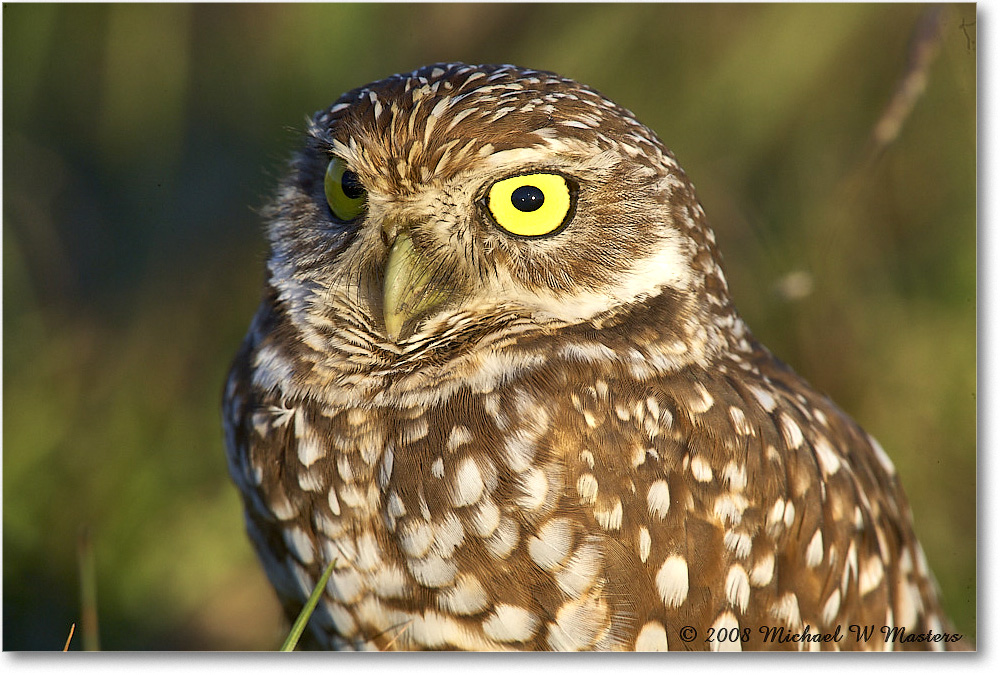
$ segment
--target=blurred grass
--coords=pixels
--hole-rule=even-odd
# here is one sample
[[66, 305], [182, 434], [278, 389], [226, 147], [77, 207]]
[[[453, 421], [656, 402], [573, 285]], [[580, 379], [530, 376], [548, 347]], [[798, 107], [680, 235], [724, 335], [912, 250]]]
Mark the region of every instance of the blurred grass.
[[264, 251], [256, 209], [268, 198], [307, 116], [353, 86], [433, 61], [510, 62], [560, 72], [596, 87], [634, 112], [661, 135], [693, 179], [722, 245], [736, 302], [758, 337], [877, 435], [899, 468], [927, 554], [960, 631], [976, 636], [976, 54], [965, 36], [975, 18], [974, 4], [944, 7], [939, 52], [927, 71], [927, 86], [891, 146], [866, 162], [866, 144], [907, 66], [908, 44], [927, 5], [8, 5], [3, 6], [3, 605], [5, 649], [59, 649], [80, 613], [75, 542], [81, 525], [91, 531], [103, 649], [262, 649], [280, 645], [284, 632], [277, 606], [243, 534], [238, 499], [226, 476], [218, 411], [222, 378], [257, 302]]

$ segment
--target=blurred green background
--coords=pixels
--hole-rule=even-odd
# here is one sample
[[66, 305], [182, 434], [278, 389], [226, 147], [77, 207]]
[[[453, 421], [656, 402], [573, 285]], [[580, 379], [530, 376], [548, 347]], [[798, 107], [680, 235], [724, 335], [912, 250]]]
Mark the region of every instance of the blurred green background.
[[[927, 554], [960, 631], [976, 636], [976, 63], [974, 4], [943, 7], [938, 40], [921, 40], [927, 5], [74, 5], [3, 5], [3, 648], [59, 649], [80, 612], [77, 542], [82, 526], [92, 533], [103, 649], [270, 649], [280, 644], [283, 621], [245, 538], [237, 495], [227, 477], [218, 410], [223, 376], [258, 300], [265, 250], [257, 209], [267, 201], [309, 115], [354, 86], [434, 61], [505, 62], [552, 70], [590, 84], [637, 114], [671, 146], [697, 187], [723, 251], [737, 304], [761, 341], [843, 406], [880, 440], [899, 468]], [[902, 125], [894, 141], [872, 155], [871, 136], [912, 64], [927, 86], [910, 111], [888, 116]]]

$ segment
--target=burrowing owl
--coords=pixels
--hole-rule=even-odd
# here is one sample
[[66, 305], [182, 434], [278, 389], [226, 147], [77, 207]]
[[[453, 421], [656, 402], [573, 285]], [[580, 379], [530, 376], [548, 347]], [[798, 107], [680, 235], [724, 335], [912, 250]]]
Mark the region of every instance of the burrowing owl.
[[243, 495], [250, 537], [288, 613], [297, 613], [329, 561], [337, 564], [309, 628], [321, 646], [358, 649], [599, 650], [946, 648], [952, 636], [904, 642], [902, 635], [944, 636], [947, 626], [891, 460], [873, 438], [754, 339], [733, 306], [714, 237], [688, 178], [655, 134], [625, 110], [590, 88], [550, 73], [505, 66], [438, 64], [352, 90], [311, 120], [306, 141], [268, 214], [270, 251], [264, 297], [228, 378], [224, 407], [230, 472]]

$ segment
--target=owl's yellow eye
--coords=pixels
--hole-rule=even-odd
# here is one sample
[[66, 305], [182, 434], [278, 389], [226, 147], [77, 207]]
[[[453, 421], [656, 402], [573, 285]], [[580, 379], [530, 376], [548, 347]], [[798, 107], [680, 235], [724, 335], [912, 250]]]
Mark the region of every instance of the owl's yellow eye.
[[327, 168], [324, 180], [325, 195], [331, 210], [336, 218], [345, 221], [349, 221], [359, 216], [364, 209], [366, 200], [366, 192], [361, 184], [358, 176], [355, 172], [348, 169], [345, 160], [335, 156], [330, 162]]
[[550, 173], [529, 173], [497, 181], [490, 189], [487, 198], [489, 211], [498, 225], [510, 233], [525, 237], [537, 237], [554, 233], [569, 221], [572, 201], [570, 185], [562, 175]]

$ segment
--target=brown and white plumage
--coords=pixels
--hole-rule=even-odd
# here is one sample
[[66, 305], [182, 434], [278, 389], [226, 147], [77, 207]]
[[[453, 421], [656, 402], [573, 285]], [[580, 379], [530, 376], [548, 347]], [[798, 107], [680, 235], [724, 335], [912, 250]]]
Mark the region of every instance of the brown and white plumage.
[[[245, 500], [247, 530], [288, 613], [297, 612], [329, 561], [338, 563], [309, 627], [320, 646], [366, 649], [858, 649], [945, 648], [947, 643], [885, 643], [880, 627], [905, 626], [907, 633], [944, 632], [947, 626], [892, 463], [874, 439], [754, 340], [732, 305], [715, 241], [689, 180], [658, 138], [627, 111], [588, 88], [552, 74], [504, 66], [439, 64], [350, 91], [312, 120], [307, 141], [268, 216], [271, 251], [263, 301], [228, 378], [224, 407], [230, 470]], [[499, 225], [492, 190], [506, 178], [543, 174], [564, 181], [570, 206], [559, 228], [536, 236], [517, 235]], [[813, 634], [843, 632], [841, 642], [768, 642], [761, 626], [801, 633], [807, 626]], [[349, 175], [334, 186], [352, 199], [351, 218], [338, 218], [328, 192], [332, 162]], [[849, 633], [849, 625], [876, 626], [868, 641]], [[721, 629], [739, 641], [706, 640]]]

